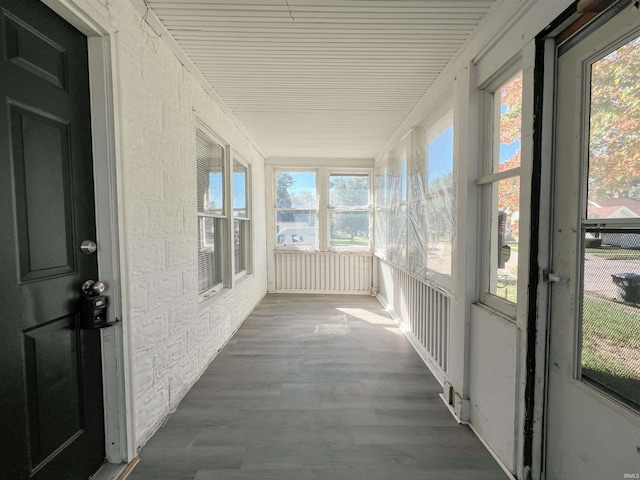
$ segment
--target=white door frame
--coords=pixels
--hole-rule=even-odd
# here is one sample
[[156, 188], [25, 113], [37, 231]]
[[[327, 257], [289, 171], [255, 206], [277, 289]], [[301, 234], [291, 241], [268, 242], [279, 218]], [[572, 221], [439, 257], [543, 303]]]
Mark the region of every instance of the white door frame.
[[[541, 91], [542, 101], [537, 114], [541, 116], [540, 128], [539, 157], [541, 168], [539, 209], [540, 213], [540, 220], [538, 232], [539, 246], [537, 258], [540, 269], [536, 294], [537, 302], [536, 335], [538, 340], [536, 350], [535, 379], [536, 385], [534, 393], [532, 457], [530, 475], [533, 480], [546, 479], [546, 469], [548, 398], [550, 347], [549, 334], [551, 326], [550, 294], [551, 282], [548, 277], [549, 271], [548, 266], [552, 264], [553, 256], [552, 236], [553, 230], [554, 187], [553, 182], [554, 173], [555, 135], [557, 56], [555, 39], [581, 15], [567, 11], [552, 23], [545, 36], [541, 39], [545, 46], [541, 50], [542, 56], [540, 63], [543, 67], [542, 87]], [[594, 22], [605, 23], [615, 15], [624, 2], [619, 2], [613, 8], [584, 24], [589, 26]], [[585, 31], [590, 32], [588, 26], [569, 41], [580, 41]]]
[[539, 163], [540, 173], [538, 198], [539, 220], [537, 229], [538, 237], [537, 263], [539, 267], [538, 280], [535, 293], [537, 314], [535, 319], [536, 337], [534, 376], [535, 385], [532, 399], [533, 407], [531, 412], [532, 436], [530, 448], [531, 462], [526, 473], [530, 474], [532, 480], [540, 480], [545, 478], [546, 427], [549, 365], [550, 292], [551, 286], [547, 278], [552, 260], [552, 214], [554, 202], [553, 183], [555, 128], [555, 98], [557, 61], [556, 48], [556, 38], [580, 16], [567, 10], [551, 23], [545, 35], [541, 36], [537, 54], [541, 56], [538, 62], [542, 71], [539, 80], [542, 84], [538, 91], [540, 103], [536, 115], [540, 117], [540, 128], [534, 141], [538, 146], [539, 157], [533, 160]]
[[[118, 91], [116, 79], [116, 28], [111, 24], [108, 8], [95, 0], [40, 0], [89, 38], [88, 47], [94, 174], [94, 186], [96, 209], [96, 227], [98, 250], [99, 279], [107, 285], [106, 293], [110, 298], [110, 320], [121, 319], [125, 301], [119, 249], [120, 243], [120, 224], [117, 199], [121, 198], [119, 188], [119, 144], [117, 108]], [[135, 457], [135, 443], [133, 438], [130, 358], [128, 321], [101, 331], [103, 371], [103, 386], [105, 421], [105, 448], [107, 462], [117, 464], [127, 463]]]
[[551, 245], [549, 240], [551, 233], [551, 223], [542, 219], [549, 219], [553, 206], [551, 176], [553, 149], [554, 90], [555, 86], [555, 39], [547, 36], [544, 40], [544, 45], [538, 51], [543, 57], [540, 61], [543, 71], [542, 86], [539, 92], [542, 98], [536, 115], [541, 115], [539, 137], [539, 151], [540, 159], [533, 159], [540, 162], [540, 172], [538, 198], [539, 215], [537, 228], [538, 234], [538, 245], [536, 254], [538, 267], [538, 283], [536, 287], [536, 334], [535, 351], [534, 380], [535, 384], [532, 401], [533, 405], [531, 416], [530, 474], [533, 480], [543, 479], [545, 423], [546, 409], [547, 375], [549, 304], [549, 286], [542, 273], [551, 262]]

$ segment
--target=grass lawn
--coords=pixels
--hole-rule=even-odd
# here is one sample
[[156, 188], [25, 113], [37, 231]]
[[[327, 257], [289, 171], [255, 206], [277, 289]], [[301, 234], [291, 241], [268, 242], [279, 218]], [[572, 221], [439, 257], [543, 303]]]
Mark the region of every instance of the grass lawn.
[[501, 298], [503, 298], [511, 302], [516, 303], [517, 301], [517, 280], [515, 277], [507, 279], [504, 279], [499, 277], [496, 284], [495, 295]]
[[583, 375], [636, 404], [640, 405], [640, 309], [632, 306], [623, 305], [608, 301], [586, 297], [583, 303], [583, 336], [582, 359]]
[[355, 236], [352, 241], [350, 235], [346, 234], [338, 233], [338, 236], [331, 238], [331, 246], [335, 247], [350, 246], [358, 246], [367, 247], [369, 244], [369, 239], [365, 237], [361, 237]]
[[610, 260], [640, 259], [640, 250], [636, 249], [628, 249], [624, 248], [603, 246], [599, 248], [586, 248], [584, 253], [592, 254], [598, 257]]

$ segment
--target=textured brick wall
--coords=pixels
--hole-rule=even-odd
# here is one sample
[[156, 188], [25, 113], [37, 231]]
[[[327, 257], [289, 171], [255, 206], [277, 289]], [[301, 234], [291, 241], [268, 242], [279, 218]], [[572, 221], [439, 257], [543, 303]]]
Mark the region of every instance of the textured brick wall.
[[[266, 292], [265, 214], [264, 209], [264, 160], [237, 127], [192, 77], [160, 39], [150, 39], [140, 27], [140, 15], [127, 0], [110, 0], [105, 4], [118, 30], [116, 37], [116, 74], [120, 95], [117, 113], [121, 126], [120, 178], [122, 182], [122, 196], [119, 201], [124, 224], [122, 252], [125, 305], [125, 317], [131, 334], [135, 432], [137, 446], [144, 444], [160, 425]], [[195, 148], [196, 116], [252, 164], [253, 224], [255, 234], [254, 275], [246, 279], [233, 289], [220, 292], [212, 299], [198, 303], [197, 278], [195, 193], [196, 189]]]

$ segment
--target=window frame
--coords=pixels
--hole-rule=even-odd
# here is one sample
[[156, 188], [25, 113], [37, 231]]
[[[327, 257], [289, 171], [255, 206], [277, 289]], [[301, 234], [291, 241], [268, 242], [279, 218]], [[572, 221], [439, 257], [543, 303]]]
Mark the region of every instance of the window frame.
[[[271, 226], [273, 249], [277, 252], [313, 252], [372, 253], [374, 242], [372, 237], [373, 227], [372, 200], [373, 202], [372, 175], [373, 169], [369, 167], [308, 167], [298, 164], [290, 167], [282, 166], [272, 166], [272, 173], [271, 190], [273, 197], [273, 222]], [[316, 210], [317, 238], [315, 246], [278, 246], [277, 236], [278, 216], [278, 211], [293, 211], [296, 210]], [[365, 247], [342, 246], [336, 247], [331, 247], [330, 228], [330, 213], [336, 211], [367, 211], [369, 215], [369, 245]], [[277, 203], [277, 179], [280, 173], [315, 173], [316, 203], [315, 208], [278, 208]], [[331, 175], [366, 175], [368, 179], [368, 203], [366, 207], [347, 207], [331, 208], [330, 201], [330, 189], [329, 180]]]
[[[457, 169], [455, 137], [456, 133], [455, 124], [455, 109], [453, 105], [447, 104], [446, 108], [442, 108], [437, 115], [433, 115], [430, 121], [424, 124], [422, 130], [422, 140], [424, 148], [424, 166], [426, 173], [426, 181], [428, 186], [432, 177], [429, 166], [430, 158], [428, 153], [430, 145], [450, 128], [453, 130], [453, 136], [451, 144], [452, 155], [451, 160], [452, 176], [453, 214], [451, 218], [452, 236], [450, 241], [451, 245], [451, 256], [449, 264], [449, 273], [444, 273], [434, 270], [428, 260], [426, 266], [426, 278], [440, 286], [449, 289], [453, 289], [453, 284], [455, 251], [455, 247], [457, 232], [457, 204], [458, 196], [456, 180], [457, 178]], [[427, 220], [427, 225], [431, 229], [431, 224]], [[429, 199], [423, 199], [427, 205]]]
[[[495, 100], [501, 89], [520, 74], [524, 77], [524, 72], [519, 59], [493, 78], [480, 92], [482, 100], [483, 116], [486, 127], [483, 133], [483, 147], [484, 159], [480, 165], [480, 170], [476, 185], [480, 188], [479, 217], [481, 221], [479, 228], [481, 250], [479, 256], [479, 299], [481, 303], [515, 320], [518, 301], [512, 302], [491, 292], [492, 276], [497, 274], [497, 255], [494, 251], [494, 240], [492, 236], [497, 225], [497, 215], [493, 214], [493, 208], [498, 202], [498, 188], [501, 181], [518, 177], [520, 181], [519, 201], [520, 211], [523, 204], [521, 175], [522, 169], [522, 161], [519, 166], [499, 172], [499, 159], [496, 163], [496, 155], [499, 155], [500, 137], [500, 99]], [[518, 272], [517, 280], [523, 272]], [[524, 105], [524, 87], [522, 91]], [[518, 289], [518, 280], [515, 287]], [[521, 136], [523, 127], [521, 123]]]
[[[374, 254], [379, 258], [403, 270], [449, 295], [453, 291], [457, 265], [455, 256], [458, 214], [456, 206], [458, 201], [458, 154], [455, 139], [456, 120], [455, 115], [456, 106], [452, 94], [443, 98], [424, 119], [407, 133], [374, 167], [375, 183], [376, 241]], [[433, 219], [423, 210], [429, 203], [428, 190], [420, 188], [420, 181], [428, 182], [432, 174], [429, 170], [428, 148], [432, 141], [438, 138], [450, 128], [454, 132], [451, 146], [452, 176], [451, 193], [453, 197], [453, 211], [451, 219], [451, 253], [446, 274], [433, 268], [433, 264], [428, 262], [428, 255], [417, 251], [415, 241], [425, 244], [421, 240], [429, 234], [429, 230], [424, 228]], [[412, 212], [422, 218], [418, 236], [410, 228], [409, 216]], [[381, 221], [384, 225], [384, 230], [378, 226]], [[378, 244], [379, 239], [383, 241], [382, 245]]]
[[[236, 216], [233, 212], [230, 216], [230, 228], [232, 237], [233, 253], [233, 261], [232, 270], [234, 279], [238, 279], [253, 272], [253, 234], [252, 211], [252, 174], [251, 163], [246, 160], [240, 155], [234, 151], [231, 156], [231, 209], [234, 210], [233, 201], [233, 175], [236, 162], [246, 169], [245, 182], [245, 212], [246, 216]], [[245, 268], [240, 271], [236, 271], [235, 254], [235, 221], [245, 222], [247, 229], [245, 233]]]
[[[206, 290], [200, 291], [200, 261], [198, 257], [197, 272], [198, 297], [200, 301], [207, 299], [225, 288], [231, 287], [228, 280], [230, 268], [228, 260], [229, 255], [225, 255], [229, 249], [229, 229], [228, 225], [229, 211], [229, 193], [228, 168], [230, 156], [230, 146], [220, 138], [203, 125], [199, 123], [196, 129], [195, 142], [201, 141], [209, 146], [217, 145], [223, 149], [222, 171], [223, 191], [223, 201], [222, 214], [211, 214], [200, 211], [197, 198], [196, 199], [196, 220], [197, 228], [200, 229], [200, 218], [213, 218], [218, 219], [221, 226], [221, 230], [220, 237], [221, 241], [220, 250], [222, 252], [220, 264], [221, 272], [221, 282], [209, 286]], [[198, 240], [198, 253], [200, 253], [201, 246]], [[196, 167], [196, 183], [198, 173]], [[196, 153], [196, 164], [198, 162]]]
[[[322, 239], [320, 211], [319, 193], [320, 189], [319, 184], [319, 168], [291, 167], [292, 168], [283, 167], [273, 168], [273, 179], [271, 187], [273, 194], [273, 221], [272, 230], [274, 245], [274, 250], [279, 251], [317, 251], [322, 250]], [[288, 245], [278, 246], [277, 238], [279, 234], [277, 230], [278, 224], [278, 212], [283, 211], [298, 211], [301, 210], [315, 210], [316, 224], [316, 246], [286, 246]], [[278, 175], [281, 173], [311, 173], [315, 174], [315, 206], [312, 208], [299, 208], [287, 207], [289, 208], [278, 207], [278, 198], [277, 189]]]
[[[373, 198], [372, 191], [372, 169], [349, 169], [327, 168], [324, 174], [326, 181], [325, 207], [326, 213], [326, 246], [328, 251], [345, 252], [373, 252], [373, 233], [372, 202]], [[367, 212], [369, 217], [368, 236], [369, 241], [367, 246], [333, 246], [331, 239], [331, 214], [335, 212]], [[367, 206], [348, 207], [342, 206], [338, 207], [331, 204], [331, 190], [330, 181], [332, 176], [359, 176], [367, 178], [368, 190]]]

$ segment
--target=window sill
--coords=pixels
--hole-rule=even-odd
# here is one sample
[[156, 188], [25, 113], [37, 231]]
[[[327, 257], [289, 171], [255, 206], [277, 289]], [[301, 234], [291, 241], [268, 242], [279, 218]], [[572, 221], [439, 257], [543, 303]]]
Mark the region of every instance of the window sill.
[[327, 253], [336, 255], [341, 254], [350, 254], [366, 256], [374, 256], [373, 252], [370, 250], [365, 250], [357, 249], [352, 250], [348, 249], [334, 249], [323, 250], [315, 249], [311, 250], [303, 249], [275, 249], [274, 252], [276, 255], [281, 254], [327, 254]]
[[344, 247], [330, 247], [328, 251], [336, 253], [351, 253], [360, 254], [373, 255], [372, 249], [368, 247], [364, 248]]
[[231, 294], [237, 292], [238, 288], [243, 288], [250, 280], [254, 278], [254, 274], [244, 272], [235, 276], [234, 282], [235, 284], [233, 288], [224, 287], [216, 291], [212, 291], [208, 296], [199, 296], [198, 307], [198, 314], [199, 314], [217, 304], [222, 302]]
[[499, 297], [495, 297], [499, 300], [491, 299], [487, 299], [485, 296], [485, 299], [475, 302], [472, 304], [485, 310], [498, 317], [510, 323], [516, 323], [516, 305], [500, 301]]
[[204, 305], [204, 304], [208, 305], [212, 303], [215, 303], [216, 299], [223, 298], [225, 290], [231, 290], [225, 287], [221, 287], [198, 295], [198, 305]]
[[277, 247], [273, 249], [275, 253], [315, 253], [321, 251], [314, 247]]
[[251, 280], [254, 276], [253, 273], [250, 273], [246, 271], [244, 271], [237, 274], [236, 275], [234, 279], [234, 289], [240, 288], [244, 286], [244, 284]]

